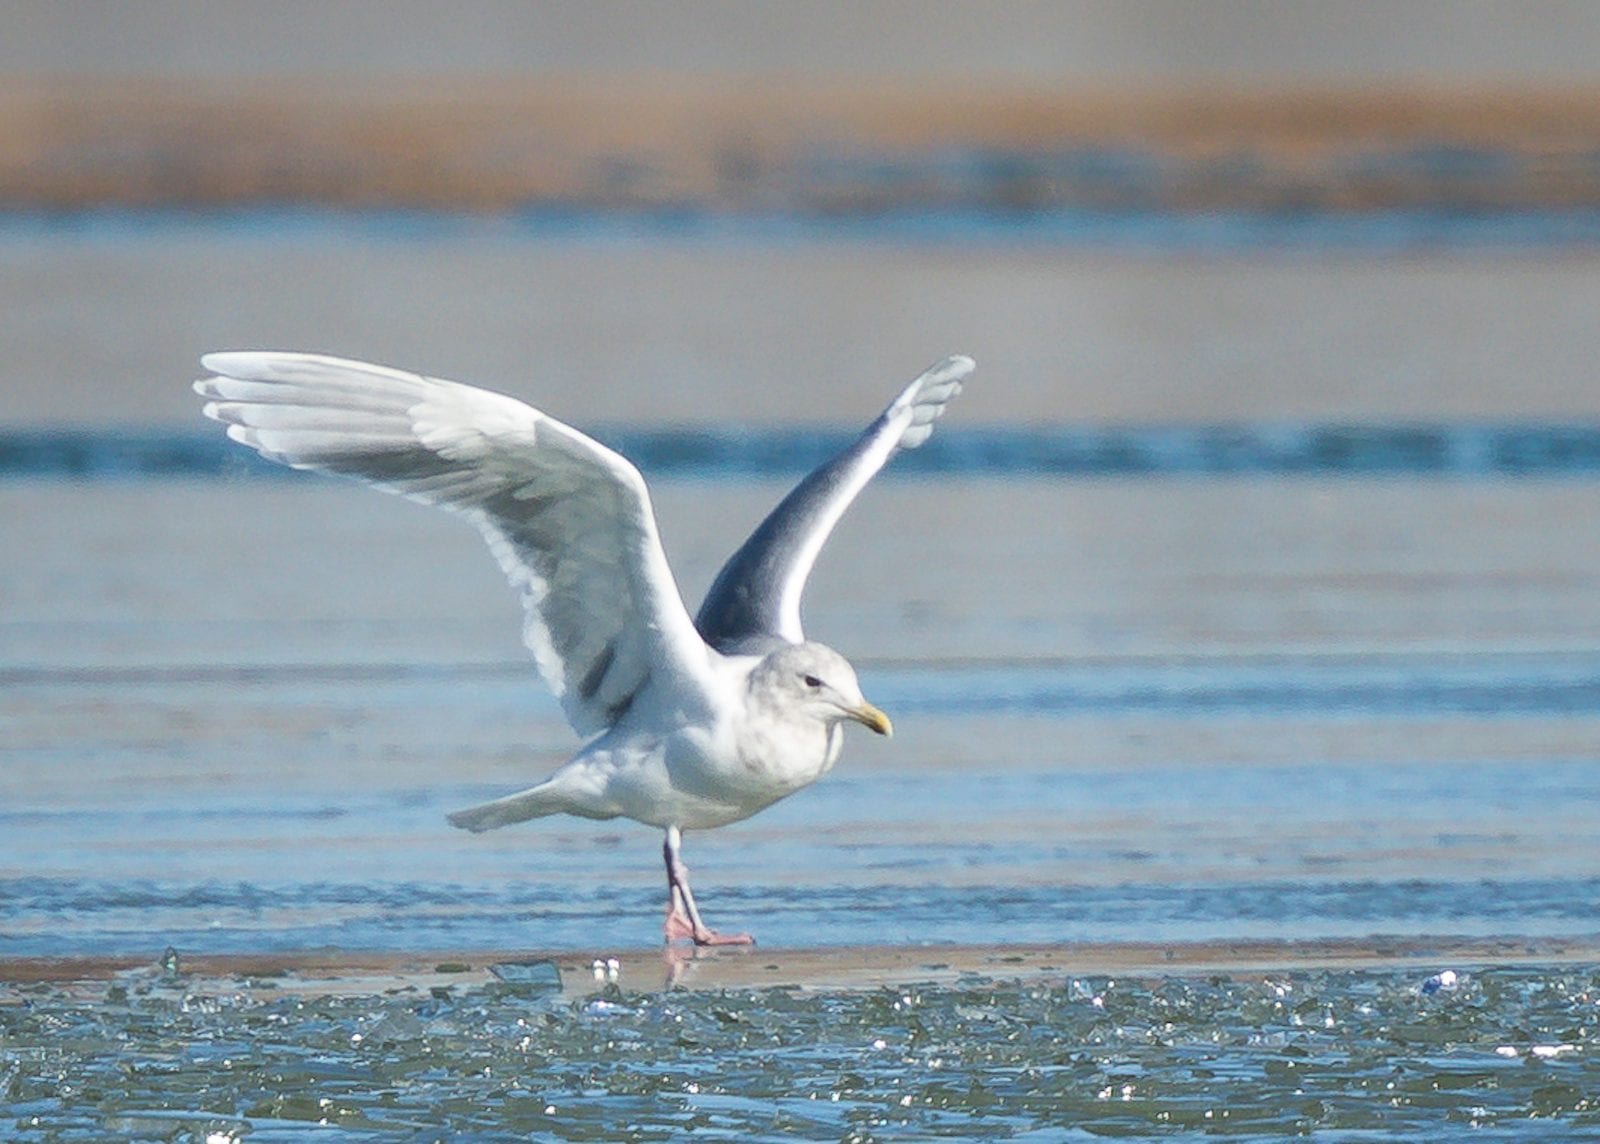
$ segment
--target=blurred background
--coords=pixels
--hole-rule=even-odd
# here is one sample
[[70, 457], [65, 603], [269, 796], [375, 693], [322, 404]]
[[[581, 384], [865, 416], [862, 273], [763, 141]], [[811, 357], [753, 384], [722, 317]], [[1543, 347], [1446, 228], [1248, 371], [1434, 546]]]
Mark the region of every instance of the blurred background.
[[562, 822], [475, 840], [447, 832], [442, 812], [537, 779], [574, 745], [520, 649], [515, 602], [469, 529], [395, 500], [254, 464], [201, 419], [188, 383], [212, 348], [298, 348], [380, 361], [512, 392], [636, 455], [653, 481], [667, 545], [690, 603], [775, 498], [928, 364], [953, 351], [974, 355], [979, 373], [926, 449], [902, 458], [846, 519], [812, 581], [808, 629], [852, 656], [900, 731], [892, 744], [853, 743], [838, 775], [754, 821], [694, 842], [698, 884], [776, 942], [1362, 935], [1380, 932], [1587, 934], [1600, 875], [1592, 761], [1600, 725], [1600, 335], [1600, 7], [1579, 0], [1292, 4], [1252, 0], [486, 3], [58, 0], [7, 5], [0, 24], [0, 794], [1, 952], [123, 949], [157, 930], [220, 945], [557, 943], [648, 940], [657, 912], [653, 841]]
[[[392, 360], [531, 392], [574, 418], [825, 420], [832, 400], [864, 382], [903, 377], [953, 348], [977, 355], [990, 377], [967, 416], [1132, 421], [1273, 416], [1377, 417], [1593, 411], [1586, 376], [1592, 277], [1568, 259], [1532, 268], [1529, 256], [1592, 246], [1600, 197], [1600, 13], [1578, 0], [1526, 4], [1481, 0], [1286, 6], [1262, 0], [1029, 3], [481, 3], [464, 10], [430, 2], [116, 4], [72, 0], [9, 5], [0, 42], [0, 200], [5, 206], [4, 424], [191, 422], [192, 402], [171, 384], [206, 346], [288, 344]], [[1317, 276], [1298, 272], [1311, 253], [1331, 263]]]

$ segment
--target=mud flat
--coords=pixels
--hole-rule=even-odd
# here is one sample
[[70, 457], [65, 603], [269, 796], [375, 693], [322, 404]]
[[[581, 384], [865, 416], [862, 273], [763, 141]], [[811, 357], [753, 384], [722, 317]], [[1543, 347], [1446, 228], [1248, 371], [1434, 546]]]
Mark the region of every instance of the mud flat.
[[44, 983], [66, 987], [113, 980], [162, 984], [195, 993], [229, 992], [263, 999], [282, 995], [357, 996], [492, 985], [530, 979], [553, 990], [557, 971], [565, 993], [595, 992], [611, 981], [644, 991], [663, 986], [705, 990], [780, 987], [819, 992], [867, 989], [919, 983], [949, 985], [996, 981], [1056, 982], [1079, 975], [1174, 977], [1416, 967], [1419, 981], [1438, 970], [1536, 965], [1556, 967], [1600, 963], [1600, 935], [1574, 938], [1462, 938], [1445, 936], [1328, 941], [1226, 941], [1178, 943], [1075, 943], [992, 946], [862, 946], [802, 949], [660, 949], [569, 951], [446, 950], [421, 954], [335, 950], [272, 954], [180, 955], [164, 969], [157, 958], [112, 957], [0, 958], [0, 1004], [19, 1001], [19, 988]]

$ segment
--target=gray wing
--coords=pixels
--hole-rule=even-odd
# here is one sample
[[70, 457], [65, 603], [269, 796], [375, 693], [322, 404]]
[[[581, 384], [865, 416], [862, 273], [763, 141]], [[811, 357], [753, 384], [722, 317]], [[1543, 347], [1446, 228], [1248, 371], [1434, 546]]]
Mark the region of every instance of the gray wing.
[[647, 686], [662, 688], [661, 701], [680, 704], [709, 692], [710, 652], [694, 630], [666, 560], [645, 485], [634, 465], [580, 433], [513, 398], [489, 391], [360, 362], [299, 353], [233, 352], [206, 355], [202, 363], [216, 375], [196, 382], [207, 415], [228, 425], [228, 436], [287, 466], [351, 475], [392, 492], [460, 514], [476, 525], [522, 598], [526, 615], [524, 636], [539, 669], [577, 731], [586, 735], [614, 724]]
[[719, 572], [694, 621], [704, 640], [721, 651], [757, 648], [776, 639], [791, 642], [804, 640], [799, 607], [807, 578], [827, 538], [852, 501], [897, 450], [919, 447], [932, 433], [933, 424], [976, 366], [971, 358], [959, 355], [946, 358], [909, 384], [852, 445], [835, 458], [811, 473], [784, 498]]

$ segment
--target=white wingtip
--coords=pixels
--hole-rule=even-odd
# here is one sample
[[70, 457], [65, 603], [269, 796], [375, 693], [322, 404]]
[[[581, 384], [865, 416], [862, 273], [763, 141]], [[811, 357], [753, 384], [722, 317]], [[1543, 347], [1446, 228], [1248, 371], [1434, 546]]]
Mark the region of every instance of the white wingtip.
[[977, 366], [973, 358], [960, 354], [947, 357], [928, 369], [905, 389], [895, 404], [902, 407], [910, 406], [910, 420], [898, 443], [900, 449], [913, 449], [925, 442], [932, 433], [933, 423], [942, 415], [947, 404], [961, 392], [964, 381]]
[[[211, 351], [201, 356], [200, 361], [203, 368], [214, 374], [241, 380], [263, 379], [274, 372], [274, 367], [301, 361], [318, 361], [343, 363], [341, 359], [293, 351], [247, 350]], [[354, 366], [365, 363], [349, 362]]]

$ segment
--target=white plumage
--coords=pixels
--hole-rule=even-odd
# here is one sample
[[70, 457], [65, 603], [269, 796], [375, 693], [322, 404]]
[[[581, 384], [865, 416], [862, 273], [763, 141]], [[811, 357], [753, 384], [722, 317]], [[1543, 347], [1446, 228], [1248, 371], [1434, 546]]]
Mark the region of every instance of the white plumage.
[[195, 383], [208, 416], [225, 423], [230, 437], [287, 466], [344, 474], [465, 517], [477, 527], [525, 604], [524, 636], [540, 673], [580, 735], [594, 736], [572, 760], [534, 788], [450, 816], [456, 824], [475, 831], [561, 811], [594, 818], [624, 816], [665, 828], [669, 897], [667, 935], [704, 943], [748, 938], [717, 936], [700, 919], [678, 851], [681, 830], [717, 826], [746, 817], [823, 775], [838, 758], [842, 721], [853, 720], [887, 735], [889, 720], [863, 698], [851, 666], [832, 649], [803, 641], [798, 610], [804, 583], [829, 532], [856, 495], [897, 449], [920, 445], [974, 363], [950, 357], [910, 384], [850, 448], [801, 482], [726, 565], [696, 619], [690, 619], [665, 557], [646, 486], [631, 462], [516, 398], [362, 362], [300, 353], [228, 351], [201, 359], [212, 375]]

